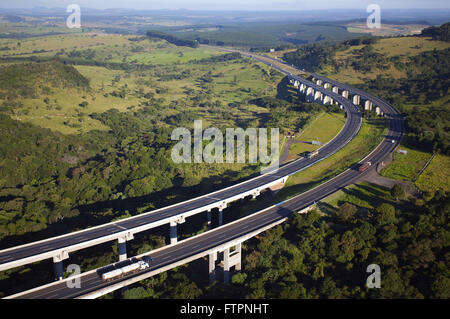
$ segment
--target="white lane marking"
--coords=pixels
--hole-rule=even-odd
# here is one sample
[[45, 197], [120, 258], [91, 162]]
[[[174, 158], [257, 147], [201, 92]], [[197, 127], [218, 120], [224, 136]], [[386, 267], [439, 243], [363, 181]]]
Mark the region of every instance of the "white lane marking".
[[216, 198], [211, 196], [207, 196], [207, 198], [214, 199], [212, 200], [222, 201], [223, 199]]
[[128, 229], [122, 226], [118, 225], [114, 223], [113, 225], [120, 228], [124, 230], [128, 230]]

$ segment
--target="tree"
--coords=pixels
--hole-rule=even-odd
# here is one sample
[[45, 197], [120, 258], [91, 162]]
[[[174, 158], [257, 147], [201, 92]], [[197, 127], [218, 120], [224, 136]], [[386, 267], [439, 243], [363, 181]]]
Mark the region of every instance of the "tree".
[[397, 200], [398, 202], [398, 199], [406, 197], [405, 196], [405, 192], [401, 184], [395, 184], [391, 189], [391, 196]]
[[354, 205], [350, 203], [346, 202], [339, 207], [338, 216], [343, 222], [350, 222], [353, 220], [355, 215], [357, 211], [357, 207]]
[[322, 285], [321, 293], [325, 298], [330, 299], [342, 299], [343, 297], [342, 293], [342, 289], [339, 289], [336, 285], [332, 278], [328, 277], [326, 277], [323, 282]]
[[138, 288], [133, 288], [125, 291], [123, 294], [124, 299], [143, 299], [151, 297], [153, 294], [153, 293], [152, 289], [146, 290], [145, 288], [141, 287], [136, 287]]
[[376, 217], [376, 221], [381, 225], [392, 224], [396, 223], [395, 208], [391, 205], [386, 203], [382, 203], [377, 209], [376, 207], [376, 213], [377, 213]]
[[433, 282], [431, 286], [431, 288], [436, 298], [445, 299], [449, 299], [450, 297], [450, 279], [449, 277], [442, 274], [439, 274]]
[[247, 274], [243, 273], [237, 273], [239, 274], [235, 274], [232, 278], [232, 283], [235, 284], [243, 284], [245, 281], [247, 277]]

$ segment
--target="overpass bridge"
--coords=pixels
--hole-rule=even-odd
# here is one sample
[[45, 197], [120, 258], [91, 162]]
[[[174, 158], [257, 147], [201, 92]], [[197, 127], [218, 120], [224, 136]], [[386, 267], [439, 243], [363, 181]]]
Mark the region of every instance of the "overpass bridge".
[[[261, 176], [210, 194], [154, 211], [115, 222], [94, 227], [81, 231], [0, 251], [0, 270], [6, 269], [52, 257], [56, 266], [57, 277], [61, 280], [62, 260], [67, 259], [70, 252], [113, 240], [119, 240], [120, 261], [126, 262], [125, 241], [133, 239], [134, 234], [170, 222], [172, 237], [177, 223], [183, 222], [185, 218], [206, 211], [209, 219], [211, 209], [217, 208], [221, 212], [231, 201], [251, 195], [256, 196], [264, 189], [281, 182], [285, 182], [288, 177], [330, 156], [349, 142], [358, 133], [361, 123], [361, 114], [353, 102], [344, 95], [324, 87], [318, 82], [314, 83], [279, 68], [284, 73], [289, 75], [289, 81], [301, 91], [313, 90], [322, 94], [320, 101], [340, 104], [347, 111], [347, 120], [342, 130], [335, 138], [320, 149], [319, 156], [312, 159], [300, 159], [280, 168], [278, 172]], [[17, 298], [77, 298], [96, 297], [179, 265], [204, 256], [209, 256], [210, 275], [213, 280], [217, 253], [222, 251], [224, 256], [224, 273], [226, 277], [231, 266], [240, 269], [240, 246], [243, 241], [267, 229], [284, 221], [292, 212], [306, 209], [319, 200], [352, 183], [365, 174], [351, 169], [312, 190], [272, 207], [244, 218], [180, 242], [172, 239], [171, 244], [147, 254], [154, 258], [149, 270], [130, 277], [126, 277], [111, 283], [104, 283], [99, 276], [105, 268], [81, 274], [80, 279], [88, 285], [81, 290], [66, 290], [68, 279], [46, 285], [10, 297]], [[398, 144], [402, 135], [402, 123], [398, 113], [392, 106], [381, 100], [374, 100], [390, 120], [390, 128], [385, 140], [365, 159], [375, 164], [380, 163]], [[334, 86], [341, 90], [346, 90], [348, 86], [335, 82]], [[234, 251], [230, 252], [230, 247], [237, 247]], [[396, 142], [391, 144], [391, 137]], [[370, 95], [360, 94], [366, 98]]]
[[346, 108], [347, 119], [343, 128], [335, 138], [320, 149], [319, 156], [312, 159], [302, 158], [281, 167], [274, 173], [262, 175], [224, 189], [173, 205], [114, 222], [59, 236], [6, 249], [0, 251], [0, 271], [24, 265], [46, 259], [53, 258], [56, 278], [62, 278], [62, 262], [69, 258], [70, 253], [117, 239], [119, 246], [119, 260], [127, 259], [126, 250], [126, 242], [133, 239], [135, 234], [166, 224], [170, 224], [170, 233], [171, 243], [177, 243], [177, 224], [183, 223], [188, 217], [201, 213], [207, 213], [208, 224], [210, 223], [212, 210], [218, 211], [219, 217], [219, 225], [222, 225], [222, 213], [229, 203], [250, 196], [256, 197], [264, 190], [281, 183], [285, 183], [288, 177], [309, 167], [333, 154], [349, 142], [358, 133], [361, 123], [361, 115], [357, 108], [349, 101], [335, 93], [329, 92], [316, 84], [301, 78], [297, 78], [302, 84], [318, 92], [322, 91]]

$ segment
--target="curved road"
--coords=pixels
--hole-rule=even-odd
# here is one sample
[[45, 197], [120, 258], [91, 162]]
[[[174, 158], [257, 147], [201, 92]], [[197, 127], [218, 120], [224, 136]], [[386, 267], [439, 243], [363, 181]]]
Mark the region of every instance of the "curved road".
[[[116, 239], [111, 237], [126, 232], [137, 233], [160, 225], [169, 223], [168, 219], [183, 215], [193, 210], [206, 211], [208, 205], [217, 207], [228, 200], [245, 192], [259, 188], [263, 189], [269, 187], [266, 185], [294, 174], [330, 156], [347, 144], [358, 132], [361, 124], [361, 113], [350, 101], [341, 96], [302, 78], [297, 78], [303, 83], [330, 96], [336, 101], [343, 105], [347, 113], [347, 120], [341, 132], [331, 141], [320, 149], [319, 155], [311, 159], [302, 158], [281, 167], [276, 173], [263, 175], [224, 189], [167, 207], [125, 219], [76, 232], [28, 244], [10, 248], [0, 251], [0, 271], [40, 260], [51, 258], [50, 254], [55, 254], [65, 249], [69, 253], [83, 248]], [[288, 71], [276, 68], [284, 73], [290, 75]]]
[[[403, 133], [403, 124], [400, 114], [388, 103], [380, 99], [373, 97], [373, 102], [382, 109], [385, 114], [390, 120], [390, 128], [384, 140], [363, 160], [373, 162], [372, 168], [362, 173], [351, 168], [332, 179], [303, 194], [235, 222], [223, 226], [174, 245], [167, 246], [160, 250], [149, 254], [153, 259], [150, 269], [145, 271], [106, 283], [100, 278], [99, 273], [106, 271], [109, 266], [86, 274], [81, 277], [82, 285], [80, 289], [68, 289], [65, 282], [56, 283], [24, 293], [19, 298], [74, 298], [86, 295], [103, 288], [116, 284], [134, 277], [141, 276], [160, 268], [170, 265], [209, 250], [220, 245], [241, 237], [283, 220], [295, 212], [303, 209], [356, 181], [373, 169], [389, 155], [398, 145]], [[347, 123], [340, 136], [325, 146], [328, 152], [337, 147], [336, 143], [344, 141], [354, 135], [350, 128], [359, 127], [360, 118], [352, 105], [347, 111], [349, 115]], [[358, 92], [365, 97], [371, 97], [369, 94], [331, 80], [321, 77], [321, 79], [329, 83], [333, 83], [352, 92]], [[300, 162], [305, 163], [300, 166], [310, 165], [312, 162], [303, 159], [282, 169], [287, 173], [296, 171]], [[343, 104], [348, 107], [348, 103]]]

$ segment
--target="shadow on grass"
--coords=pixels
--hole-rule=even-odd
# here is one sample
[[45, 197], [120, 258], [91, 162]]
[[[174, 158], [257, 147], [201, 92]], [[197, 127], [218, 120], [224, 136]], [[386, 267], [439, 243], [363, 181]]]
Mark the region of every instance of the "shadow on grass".
[[[392, 199], [387, 197], [390, 193], [383, 193], [380, 188], [384, 190], [389, 191], [390, 190], [382, 186], [377, 186], [371, 183], [367, 185], [362, 184], [358, 184], [353, 187], [349, 189], [342, 189], [343, 193], [349, 197], [353, 197], [358, 199], [363, 202], [368, 203], [370, 206], [375, 208], [384, 203], [393, 205], [396, 203]], [[341, 205], [347, 200], [341, 200], [336, 204]], [[367, 209], [367, 207], [362, 206], [355, 203], [356, 206], [360, 206], [362, 208]]]

